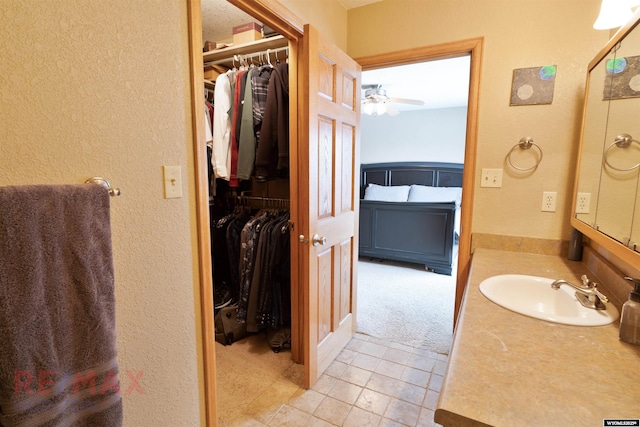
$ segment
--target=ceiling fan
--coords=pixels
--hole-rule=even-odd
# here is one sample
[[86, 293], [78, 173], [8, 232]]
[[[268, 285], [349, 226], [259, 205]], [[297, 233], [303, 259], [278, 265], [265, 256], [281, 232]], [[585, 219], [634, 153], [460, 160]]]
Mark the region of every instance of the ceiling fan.
[[386, 113], [392, 116], [399, 114], [399, 111], [390, 104], [392, 103], [398, 103], [414, 105], [424, 105], [424, 101], [411, 99], [398, 98], [394, 98], [387, 96], [386, 90], [382, 89], [381, 85], [377, 84], [371, 84], [369, 85], [362, 85], [362, 89], [365, 91], [363, 100], [362, 101], [362, 112], [369, 115], [381, 115]]

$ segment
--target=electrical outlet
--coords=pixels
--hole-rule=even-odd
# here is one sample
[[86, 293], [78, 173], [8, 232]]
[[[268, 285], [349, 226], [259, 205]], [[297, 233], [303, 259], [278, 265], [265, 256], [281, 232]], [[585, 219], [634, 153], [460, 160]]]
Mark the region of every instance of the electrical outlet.
[[500, 188], [502, 185], [502, 179], [503, 169], [489, 169], [483, 168], [482, 173], [480, 187], [489, 187]]
[[542, 206], [541, 211], [546, 212], [556, 212], [557, 192], [543, 192]]
[[575, 214], [588, 214], [590, 211], [590, 203], [591, 193], [577, 193], [576, 208]]

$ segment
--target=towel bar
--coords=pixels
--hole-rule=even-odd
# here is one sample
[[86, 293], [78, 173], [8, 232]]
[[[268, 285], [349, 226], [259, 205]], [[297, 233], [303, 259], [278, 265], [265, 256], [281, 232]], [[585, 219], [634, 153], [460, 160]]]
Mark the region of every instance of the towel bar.
[[110, 183], [109, 182], [109, 181], [104, 178], [100, 177], [93, 177], [86, 180], [85, 183], [90, 183], [97, 184], [101, 185], [107, 189], [112, 197], [118, 196], [122, 193], [121, 192], [119, 188], [112, 188]]
[[629, 168], [620, 168], [616, 167], [609, 163], [608, 158], [610, 150], [615, 147], [621, 148], [625, 148], [629, 147], [633, 143], [640, 144], [640, 142], [634, 139], [631, 135], [627, 134], [621, 134], [616, 136], [614, 142], [609, 145], [604, 154], [603, 159], [604, 163], [610, 168], [617, 171], [624, 172], [628, 172], [640, 167], [640, 162], [633, 166]]
[[[541, 149], [538, 145], [533, 142], [533, 138], [529, 137], [524, 137], [508, 152], [507, 159], [508, 163], [514, 168], [520, 171], [529, 171], [537, 168], [542, 160], [543, 154]], [[536, 162], [532, 167], [526, 168], [515, 165], [512, 161], [511, 156], [516, 148], [519, 148], [523, 150], [527, 150], [531, 148], [531, 147], [535, 147], [539, 152], [539, 156]]]

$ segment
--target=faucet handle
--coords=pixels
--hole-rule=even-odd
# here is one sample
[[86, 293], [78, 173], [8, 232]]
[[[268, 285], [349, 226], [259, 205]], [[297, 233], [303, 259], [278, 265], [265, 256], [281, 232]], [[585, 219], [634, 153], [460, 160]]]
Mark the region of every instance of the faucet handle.
[[594, 291], [595, 293], [602, 302], [608, 303], [609, 301], [608, 297], [607, 297], [599, 291], [596, 289], [594, 289]]
[[627, 276], [626, 275], [625, 279], [632, 282], [636, 285], [640, 284], [640, 279], [638, 278], [634, 278]]
[[593, 282], [590, 281], [590, 280], [585, 273], [584, 275], [581, 276], [581, 279], [584, 287], [587, 288], [593, 288], [597, 286], [597, 284]]
[[[586, 289], [592, 289], [593, 294], [594, 294], [603, 302], [609, 302], [608, 298], [597, 289], [598, 284], [595, 282], [590, 281], [586, 275], [582, 275], [581, 277], [583, 284]], [[590, 299], [592, 298], [594, 297], [590, 297]]]

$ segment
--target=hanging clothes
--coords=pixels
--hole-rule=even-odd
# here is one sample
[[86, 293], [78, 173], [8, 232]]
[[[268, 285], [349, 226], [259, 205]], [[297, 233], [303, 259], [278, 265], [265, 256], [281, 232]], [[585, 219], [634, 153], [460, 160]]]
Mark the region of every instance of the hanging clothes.
[[281, 63], [274, 66], [269, 79], [266, 102], [257, 151], [255, 165], [256, 180], [265, 181], [270, 178], [288, 176], [289, 158], [289, 76], [287, 63]]
[[205, 139], [207, 154], [207, 163], [209, 191], [209, 202], [211, 204], [216, 193], [215, 180], [215, 176], [212, 162], [213, 150], [213, 134], [212, 127], [214, 110], [212, 104], [205, 99]]
[[231, 77], [234, 73], [220, 74], [216, 79], [214, 98], [214, 108], [213, 133], [212, 150], [213, 148], [212, 160], [215, 176], [229, 181], [230, 173], [230, 137], [231, 123], [229, 113], [231, 106]]
[[232, 97], [233, 101], [230, 116], [231, 120], [230, 147], [231, 152], [230, 161], [230, 170], [229, 183], [230, 187], [236, 188], [239, 187], [239, 181], [237, 176], [238, 156], [238, 138], [241, 120], [242, 109], [241, 100], [243, 96], [244, 88], [243, 80], [246, 81], [246, 70], [239, 70], [236, 74], [234, 83], [232, 85]]
[[[242, 70], [231, 70], [216, 79], [211, 126], [210, 161], [213, 171], [212, 177], [217, 193], [211, 203], [210, 212], [211, 241], [215, 310], [219, 316], [223, 311], [228, 321], [230, 313], [246, 333], [266, 330], [277, 335], [273, 349], [278, 351], [290, 344], [291, 300], [289, 214], [286, 210], [265, 209], [257, 210], [246, 207], [228, 208], [238, 201], [246, 204], [242, 190], [250, 190], [253, 179], [264, 180], [288, 176], [289, 114], [288, 64], [269, 65]], [[236, 338], [225, 336], [225, 343], [229, 344]]]
[[237, 303], [238, 308], [237, 315], [239, 322], [246, 323], [248, 332], [257, 332], [262, 329], [288, 326], [290, 319], [291, 301], [290, 303], [289, 212], [281, 210], [263, 209], [256, 212], [247, 208], [241, 208], [212, 219], [212, 260], [215, 272], [214, 281], [215, 307]]
[[255, 321], [259, 329], [270, 327], [275, 329], [290, 326], [290, 258], [289, 213], [285, 212], [274, 219], [269, 234], [263, 233], [262, 237], [265, 241], [261, 243], [265, 249], [264, 267], [261, 273], [259, 289], [258, 305], [255, 316]]
[[249, 221], [248, 221], [242, 230], [241, 237], [240, 264], [240, 277], [239, 298], [238, 317], [240, 321], [246, 322], [254, 270], [256, 263], [256, 257], [258, 249], [258, 239], [263, 225], [268, 219], [268, 211], [261, 211]]
[[205, 115], [204, 119], [205, 123], [205, 142], [210, 148], [213, 144], [213, 133], [212, 129], [213, 115], [213, 105], [206, 101], [205, 102]]
[[238, 134], [238, 154], [237, 177], [241, 180], [249, 180], [251, 177], [255, 160], [255, 148], [256, 144], [255, 133], [253, 123], [253, 90], [252, 77], [258, 70], [255, 68], [250, 68], [246, 75], [246, 79], [241, 107], [241, 113], [240, 124]]
[[270, 76], [274, 68], [270, 65], [266, 65], [259, 68], [257, 72], [252, 75], [252, 94], [253, 116], [253, 126], [256, 142], [256, 146], [259, 145], [261, 131], [267, 98], [267, 94]]

